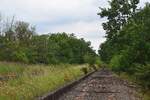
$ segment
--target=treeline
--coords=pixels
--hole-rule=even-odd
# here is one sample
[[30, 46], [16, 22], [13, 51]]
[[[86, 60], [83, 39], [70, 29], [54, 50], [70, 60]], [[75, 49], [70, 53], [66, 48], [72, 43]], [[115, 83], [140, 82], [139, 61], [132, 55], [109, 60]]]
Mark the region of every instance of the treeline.
[[150, 4], [147, 3], [145, 7], [141, 9], [137, 9], [137, 5], [139, 2], [139, 0], [128, 0], [124, 1], [118, 0], [112, 0], [112, 1], [108, 3], [110, 4], [110, 8], [101, 8], [101, 12], [98, 14], [102, 17], [107, 17], [107, 22], [102, 24], [104, 25], [103, 26], [106, 31], [106, 36], [107, 40], [101, 45], [99, 49], [99, 53], [101, 57], [102, 60], [110, 65], [112, 69], [113, 70], [119, 73], [123, 72], [134, 78], [138, 84], [140, 84], [144, 90], [150, 90]]
[[53, 64], [66, 63], [70, 63], [81, 64], [86, 62], [87, 57], [94, 56], [95, 58], [96, 54], [95, 51], [92, 49], [91, 44], [90, 42], [86, 42], [83, 38], [79, 39], [74, 36], [74, 34], [60, 33], [51, 34], [41, 35], [36, 34], [35, 29], [34, 27], [33, 27], [28, 23], [21, 21], [15, 21], [15, 23], [12, 19], [11, 23], [7, 23], [3, 28], [1, 32], [0, 39], [0, 61], [11, 61], [15, 62], [32, 63], [36, 63]]

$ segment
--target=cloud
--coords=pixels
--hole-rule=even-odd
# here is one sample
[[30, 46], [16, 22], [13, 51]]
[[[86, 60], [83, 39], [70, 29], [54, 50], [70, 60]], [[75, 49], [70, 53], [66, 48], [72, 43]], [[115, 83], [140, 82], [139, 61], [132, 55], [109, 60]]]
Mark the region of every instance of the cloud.
[[56, 21], [65, 17], [69, 18], [68, 17], [76, 19], [84, 18], [84, 16], [89, 16], [89, 19], [95, 13], [96, 15], [96, 10], [99, 8], [95, 9], [98, 2], [97, 0], [11, 0], [13, 1], [7, 0], [1, 0], [0, 9], [5, 12], [9, 12], [10, 14], [14, 14], [20, 18], [21, 19], [28, 20], [36, 23], [37, 22], [43, 22], [47, 21], [52, 22]]
[[[98, 48], [100, 43], [104, 42], [105, 39], [103, 38], [105, 34], [103, 33], [105, 33], [101, 25], [101, 21], [100, 23], [99, 20], [95, 20], [93, 21], [88, 22], [84, 21], [86, 22], [82, 21], [76, 22], [60, 25], [57, 25], [52, 27], [51, 30], [52, 33], [63, 32], [71, 33], [75, 33], [75, 35], [79, 38], [83, 38], [88, 41], [90, 40], [92, 44], [92, 45], [96, 51]], [[44, 29], [47, 30], [49, 29]]]
[[45, 33], [43, 32], [47, 33], [52, 32], [50, 33], [64, 32], [71, 33], [75, 33], [75, 35], [79, 38], [83, 38], [88, 41], [91, 41], [92, 45], [96, 51], [98, 48], [100, 43], [104, 42], [105, 39], [103, 37], [105, 36], [104, 32], [105, 33], [101, 25], [101, 24], [103, 21], [104, 20], [100, 21], [99, 20], [98, 18], [97, 20], [89, 21], [76, 21], [78, 22], [74, 21], [76, 22], [62, 24], [56, 25], [58, 24], [51, 26], [51, 24], [49, 25], [44, 26], [42, 30], [44, 30], [44, 31], [40, 33]]
[[[99, 16], [97, 16], [98, 11], [99, 13], [99, 8], [97, 7], [108, 7], [108, 0], [1, 0], [0, 5], [0, 12], [3, 14], [7, 16], [11, 16], [15, 15], [16, 19], [26, 21], [34, 25], [36, 25], [37, 31], [39, 33], [59, 32], [62, 32], [75, 33], [77, 37], [84, 38], [85, 38], [85, 40], [91, 41], [94, 48], [94, 49], [98, 49], [99, 44], [106, 40], [103, 38], [105, 34], [104, 30], [102, 28], [101, 23], [105, 21], [104, 20], [99, 18]], [[144, 2], [149, 2], [149, 0], [141, 0], [140, 6], [144, 6]]]
[[15, 14], [17, 18], [18, 19], [26, 21], [36, 25], [37, 31], [40, 33], [58, 32], [62, 32], [75, 33], [77, 37], [84, 38], [85, 38], [85, 40], [91, 41], [94, 48], [95, 50], [99, 46], [101, 39], [104, 34], [104, 32], [101, 26], [101, 22], [99, 18], [99, 16], [97, 16], [99, 9], [98, 7], [102, 4], [105, 5], [106, 1], [92, 0], [12, 0], [10, 4], [10, 0], [1, 0], [0, 9], [0, 11], [6, 12], [7, 14], [11, 15]]
[[143, 7], [144, 6], [146, 2], [150, 2], [149, 0], [140, 0], [140, 2], [138, 6], [141, 7]]

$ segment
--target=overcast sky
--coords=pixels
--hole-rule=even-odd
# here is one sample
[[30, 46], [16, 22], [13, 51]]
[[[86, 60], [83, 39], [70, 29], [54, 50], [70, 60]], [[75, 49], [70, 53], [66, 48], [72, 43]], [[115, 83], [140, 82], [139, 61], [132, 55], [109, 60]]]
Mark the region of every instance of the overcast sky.
[[[101, 24], [105, 20], [100, 18], [97, 14], [99, 12], [99, 8], [97, 7], [108, 7], [108, 3], [106, 2], [109, 0], [0, 0], [0, 12], [3, 16], [7, 17], [7, 16], [11, 17], [11, 16], [15, 15], [16, 19], [28, 22], [36, 26], [36, 31], [40, 34], [42, 34], [54, 32], [60, 32], [75, 33], [76, 36], [80, 38], [85, 38], [85, 40], [90, 41], [91, 41], [92, 45], [96, 51], [98, 48], [100, 43], [104, 42], [105, 40], [104, 35], [105, 37], [105, 32], [102, 27]], [[149, 1], [150, 0], [141, 0], [140, 5], [142, 7], [145, 3]]]

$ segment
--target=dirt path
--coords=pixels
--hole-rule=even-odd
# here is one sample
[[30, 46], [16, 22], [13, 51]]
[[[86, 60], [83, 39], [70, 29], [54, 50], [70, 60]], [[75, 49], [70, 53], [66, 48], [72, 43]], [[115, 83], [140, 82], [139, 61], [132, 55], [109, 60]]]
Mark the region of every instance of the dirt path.
[[136, 88], [132, 85], [125, 81], [124, 81], [112, 74], [112, 72], [106, 69], [103, 69], [103, 70], [96, 72], [92, 75], [91, 76], [84, 80], [80, 83], [72, 88], [66, 93], [65, 93], [57, 100], [141, 100], [139, 96], [137, 95]]

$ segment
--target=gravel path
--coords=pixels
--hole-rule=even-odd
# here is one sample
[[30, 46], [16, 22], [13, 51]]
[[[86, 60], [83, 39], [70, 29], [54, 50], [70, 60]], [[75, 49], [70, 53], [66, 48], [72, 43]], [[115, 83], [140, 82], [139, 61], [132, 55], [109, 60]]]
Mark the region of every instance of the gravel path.
[[141, 100], [139, 96], [137, 95], [136, 88], [135, 89], [134, 85], [130, 84], [127, 82], [123, 80], [122, 80], [116, 76], [112, 74], [112, 72], [106, 69], [103, 69], [103, 70], [96, 72], [86, 79], [84, 80], [80, 83], [73, 87], [66, 93], [62, 94], [58, 100]]

